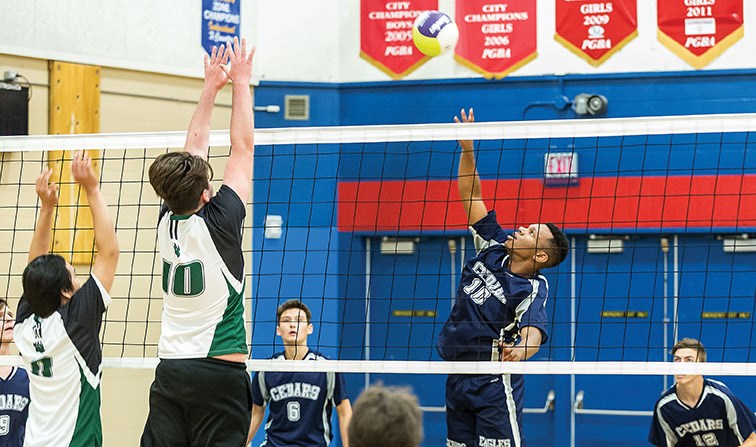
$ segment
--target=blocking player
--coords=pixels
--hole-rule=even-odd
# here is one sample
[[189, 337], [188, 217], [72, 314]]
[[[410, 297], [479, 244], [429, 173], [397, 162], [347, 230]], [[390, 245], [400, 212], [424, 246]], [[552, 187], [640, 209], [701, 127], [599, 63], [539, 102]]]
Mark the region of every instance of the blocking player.
[[50, 182], [51, 169], [44, 170], [36, 179], [36, 189], [41, 205], [29, 253], [29, 262], [22, 275], [23, 294], [20, 301], [14, 330], [15, 342], [29, 372], [31, 400], [24, 447], [67, 446], [71, 445], [102, 446], [102, 440], [100, 383], [102, 374], [101, 366], [102, 356], [99, 337], [103, 314], [111, 301], [109, 294], [114, 278], [120, 252], [112, 220], [90, 160], [83, 152], [75, 152], [71, 167], [74, 180], [80, 185], [87, 197], [92, 215], [97, 253], [89, 279], [83, 283], [74, 270], [61, 256], [49, 252], [54, 211], [57, 203], [57, 186]]
[[[0, 447], [20, 447], [24, 445], [25, 429], [29, 410], [28, 406], [30, 401], [29, 386], [29, 378], [25, 369], [12, 366], [0, 366], [0, 395], [6, 396], [0, 408]], [[0, 298], [0, 315], [2, 319], [2, 333], [0, 337], [0, 356], [10, 355], [10, 345], [13, 341], [14, 316], [5, 299]]]
[[[335, 406], [338, 416], [342, 445], [349, 447], [348, 429], [352, 415], [351, 405], [347, 395], [343, 376], [339, 373], [301, 372], [257, 372], [252, 381], [253, 410], [248, 442], [252, 439], [261, 424], [266, 406], [269, 406], [269, 416], [265, 428], [265, 446], [274, 447], [302, 446], [323, 447], [330, 445], [333, 436], [332, 411]], [[312, 314], [308, 306], [298, 300], [288, 300], [277, 308], [277, 333], [283, 341], [284, 351], [276, 354], [271, 358], [278, 360], [327, 360], [324, 356], [308, 348], [307, 339], [313, 331]]]
[[[205, 60], [205, 79], [202, 93], [190, 124], [184, 151], [167, 153], [158, 157], [149, 168], [150, 183], [164, 202], [157, 227], [163, 275], [163, 311], [158, 353], [160, 358], [150, 390], [149, 413], [141, 441], [142, 446], [176, 446], [215, 445], [242, 446], [247, 438], [251, 414], [250, 379], [246, 371], [247, 346], [244, 319], [244, 259], [242, 253], [242, 227], [252, 183], [254, 125], [250, 87], [254, 48], [247, 52], [246, 40], [234, 39], [233, 47], [215, 49]], [[210, 183], [212, 172], [207, 160], [211, 117], [216, 95], [230, 79], [233, 83], [230, 135], [232, 148], [224, 171], [222, 187], [214, 195]]]
[[[756, 447], [756, 416], [743, 402], [738, 399], [724, 383], [697, 375], [677, 375], [673, 386], [663, 393], [660, 399], [656, 403], [648, 441], [657, 446], [664, 447], [733, 446]], [[706, 352], [700, 341], [690, 338], [684, 338], [674, 345], [671, 351], [674, 362], [706, 362]]]
[[[461, 151], [458, 173], [459, 194], [468, 219], [476, 250], [476, 256], [468, 261], [463, 271], [452, 311], [440, 334], [436, 348], [443, 359], [451, 361], [523, 361], [534, 355], [548, 336], [545, 306], [548, 295], [548, 283], [540, 270], [559, 265], [567, 256], [568, 244], [564, 234], [554, 223], [534, 224], [519, 228], [511, 234], [504, 231], [497, 222], [495, 211], [488, 211], [482, 197], [480, 180], [476, 168], [472, 140], [460, 141]], [[497, 375], [448, 375], [446, 386], [447, 447], [487, 445], [502, 447], [518, 447], [522, 445], [523, 376], [518, 374]], [[467, 115], [463, 109], [456, 122], [474, 122], [473, 109]]]

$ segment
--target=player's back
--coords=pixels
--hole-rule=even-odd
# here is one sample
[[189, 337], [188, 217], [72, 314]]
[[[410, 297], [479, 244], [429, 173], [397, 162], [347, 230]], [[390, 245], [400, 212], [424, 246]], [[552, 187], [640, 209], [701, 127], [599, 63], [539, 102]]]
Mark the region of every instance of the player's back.
[[27, 302], [23, 298], [19, 304], [17, 319], [14, 329], [14, 338], [30, 376], [30, 394], [31, 402], [24, 446], [65, 446], [75, 442], [79, 445], [102, 445], [102, 433], [100, 413], [101, 353], [99, 341], [99, 332], [103, 313], [112, 299], [93, 275], [72, 297], [67, 303], [47, 317], [41, 318], [31, 312]]
[[159, 351], [160, 358], [202, 358], [234, 353], [246, 353], [246, 334], [244, 326], [244, 265], [241, 251], [242, 223], [245, 213], [245, 206], [230, 188], [222, 186], [215, 197], [196, 213], [189, 215], [176, 215], [164, 208], [158, 226], [159, 246], [163, 264], [162, 284], [164, 303]]

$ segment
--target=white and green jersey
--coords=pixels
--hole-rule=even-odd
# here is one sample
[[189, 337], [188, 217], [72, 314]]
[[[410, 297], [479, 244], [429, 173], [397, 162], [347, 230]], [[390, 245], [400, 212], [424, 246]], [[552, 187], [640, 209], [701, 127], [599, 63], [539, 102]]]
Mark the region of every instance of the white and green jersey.
[[103, 314], [111, 301], [110, 296], [93, 274], [87, 282], [73, 295], [70, 301], [48, 317], [41, 318], [33, 313], [23, 296], [19, 304], [14, 333], [15, 342], [29, 371], [31, 404], [26, 428], [25, 447], [72, 446], [102, 446], [101, 405], [100, 390], [102, 357], [99, 335]]
[[230, 187], [223, 185], [212, 199], [196, 213], [191, 215], [175, 215], [163, 206], [158, 225], [158, 236], [160, 253], [162, 258], [162, 288], [164, 297], [161, 332], [158, 354], [160, 358], [171, 359], [203, 358], [235, 353], [247, 353], [246, 334], [244, 322], [244, 264], [241, 246], [242, 242], [242, 224], [246, 213], [244, 204]]

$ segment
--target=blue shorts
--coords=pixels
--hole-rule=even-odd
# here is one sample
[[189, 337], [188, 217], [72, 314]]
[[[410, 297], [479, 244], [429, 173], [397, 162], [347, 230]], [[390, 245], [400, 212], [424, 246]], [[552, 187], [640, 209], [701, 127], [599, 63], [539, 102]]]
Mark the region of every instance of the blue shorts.
[[449, 375], [446, 384], [447, 447], [474, 447], [481, 446], [504, 447], [523, 447], [522, 424], [523, 380], [522, 375]]

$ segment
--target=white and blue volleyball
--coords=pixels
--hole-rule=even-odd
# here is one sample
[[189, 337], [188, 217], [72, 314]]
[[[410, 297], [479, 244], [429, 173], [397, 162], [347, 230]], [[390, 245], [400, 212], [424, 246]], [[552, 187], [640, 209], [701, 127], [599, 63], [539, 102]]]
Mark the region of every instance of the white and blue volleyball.
[[413, 40], [415, 45], [423, 54], [433, 57], [447, 52], [453, 49], [457, 44], [459, 37], [459, 31], [457, 26], [449, 16], [442, 11], [426, 11], [419, 15], [416, 19], [413, 26]]

